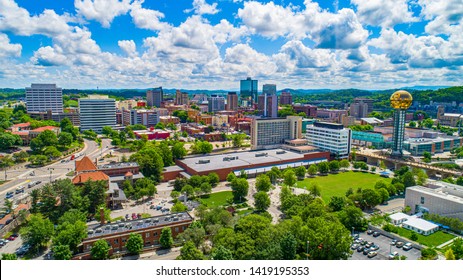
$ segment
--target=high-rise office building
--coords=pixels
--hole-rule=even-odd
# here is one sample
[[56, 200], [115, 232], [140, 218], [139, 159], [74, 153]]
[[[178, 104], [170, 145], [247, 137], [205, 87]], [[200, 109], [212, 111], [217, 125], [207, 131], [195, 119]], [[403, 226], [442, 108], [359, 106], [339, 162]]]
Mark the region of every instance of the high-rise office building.
[[289, 116], [285, 118], [253, 118], [251, 122], [251, 149], [261, 149], [278, 147], [279, 145], [284, 144], [285, 140], [290, 140], [302, 138], [302, 117], [298, 116]]
[[292, 103], [292, 96], [290, 92], [283, 91], [285, 92], [282, 92], [280, 96], [280, 101], [278, 102], [282, 105], [291, 105]]
[[147, 101], [147, 105], [151, 107], [154, 106], [158, 108], [160, 108], [164, 98], [163, 95], [163, 91], [162, 87], [158, 87], [151, 90], [148, 90], [146, 94]]
[[90, 95], [86, 98], [79, 98], [80, 131], [90, 130], [91, 129], [97, 133], [101, 133], [103, 127], [106, 126], [115, 127], [116, 123], [116, 109], [115, 100], [107, 96], [95, 95]]
[[210, 112], [214, 112], [221, 111], [225, 110], [225, 98], [222, 96], [214, 95], [210, 95], [212, 96], [208, 97], [208, 111]]
[[368, 115], [368, 105], [367, 103], [363, 103], [363, 101], [361, 101], [357, 103], [352, 103], [350, 106], [350, 116], [354, 117], [358, 119], [367, 117]]
[[270, 94], [260, 94], [258, 100], [258, 110], [260, 115], [266, 117], [276, 118], [278, 115], [278, 98], [276, 94], [268, 95]]
[[168, 116], [168, 110], [164, 108], [156, 108], [148, 110], [142, 109], [122, 110], [122, 121], [123, 125], [131, 125], [140, 124], [149, 127], [155, 126], [156, 124], [160, 122], [160, 116]]
[[354, 101], [354, 103], [358, 103], [363, 102], [361, 103], [367, 104], [368, 107], [367, 114], [371, 113], [373, 110], [373, 106], [374, 100], [369, 98], [355, 98]]
[[401, 157], [403, 154], [403, 147], [405, 128], [405, 119], [406, 111], [411, 105], [413, 99], [410, 93], [404, 90], [400, 90], [393, 93], [390, 98], [391, 107], [394, 109], [393, 122], [393, 137], [392, 156]]
[[188, 93], [182, 92], [179, 90], [177, 90], [176, 93], [175, 101], [175, 105], [187, 105], [189, 104], [189, 100]]
[[274, 84], [264, 84], [262, 89], [262, 94], [272, 95], [276, 95], [276, 85]]
[[306, 137], [309, 145], [328, 151], [333, 154], [337, 158], [348, 158], [351, 150], [351, 130], [346, 128], [341, 124], [330, 123], [322, 122], [316, 122], [312, 125], [308, 125], [306, 128]]
[[232, 111], [236, 111], [238, 108], [238, 97], [236, 92], [229, 92], [227, 96], [227, 110]]
[[62, 88], [56, 87], [56, 84], [31, 84], [31, 87], [26, 87], [26, 99], [27, 113], [31, 113], [46, 112], [50, 110], [54, 113], [63, 113], [63, 107]]
[[241, 105], [250, 107], [253, 103], [257, 103], [258, 93], [258, 81], [256, 80], [252, 80], [250, 76], [245, 80], [241, 80], [240, 83], [240, 95]]

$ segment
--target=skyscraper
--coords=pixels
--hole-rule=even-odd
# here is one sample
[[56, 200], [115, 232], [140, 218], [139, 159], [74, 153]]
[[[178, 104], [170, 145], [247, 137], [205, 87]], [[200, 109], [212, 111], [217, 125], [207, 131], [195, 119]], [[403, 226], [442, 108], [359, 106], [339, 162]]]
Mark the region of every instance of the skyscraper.
[[277, 118], [278, 114], [278, 98], [276, 94], [269, 95], [267, 94], [260, 94], [258, 100], [258, 108], [259, 114], [265, 117]]
[[241, 80], [240, 83], [240, 96], [241, 104], [244, 106], [248, 106], [248, 107], [252, 105], [252, 103], [257, 103], [258, 93], [258, 81], [256, 80], [252, 80], [250, 76], [245, 80]]
[[211, 95], [208, 99], [208, 111], [210, 112], [223, 111], [225, 108], [225, 100], [223, 96], [213, 95]]
[[175, 104], [178, 105], [188, 105], [189, 101], [188, 93], [182, 92], [179, 90], [176, 91]]
[[237, 92], [229, 92], [227, 96], [227, 110], [232, 111], [236, 111], [238, 107], [238, 97], [236, 93]]
[[46, 112], [50, 110], [54, 113], [63, 113], [63, 107], [62, 88], [57, 88], [55, 84], [31, 84], [31, 87], [26, 87], [26, 99], [27, 113], [31, 113]]
[[153, 88], [152, 90], [148, 90], [146, 94], [147, 96], [147, 105], [150, 106], [154, 106], [158, 108], [160, 108], [163, 101], [163, 91], [162, 87], [157, 87], [159, 88]]
[[80, 98], [79, 101], [80, 126], [80, 130], [83, 131], [92, 129], [94, 132], [101, 133], [103, 126], [109, 126], [114, 128], [116, 124], [116, 110], [115, 99], [108, 98], [108, 96], [94, 95], [90, 95], [86, 98]]
[[408, 91], [400, 90], [393, 93], [390, 98], [391, 107], [394, 108], [393, 123], [393, 137], [392, 156], [402, 157], [403, 153], [403, 146], [405, 127], [405, 117], [406, 111], [410, 106], [413, 100], [412, 96]]
[[280, 96], [280, 101], [278, 102], [282, 105], [291, 105], [292, 103], [292, 96], [290, 92], [283, 91], [285, 92], [282, 92]]
[[279, 146], [287, 140], [298, 139], [302, 138], [302, 117], [298, 116], [288, 116], [285, 118], [253, 118], [251, 122], [250, 132], [251, 138], [251, 149], [255, 149], [274, 148]]

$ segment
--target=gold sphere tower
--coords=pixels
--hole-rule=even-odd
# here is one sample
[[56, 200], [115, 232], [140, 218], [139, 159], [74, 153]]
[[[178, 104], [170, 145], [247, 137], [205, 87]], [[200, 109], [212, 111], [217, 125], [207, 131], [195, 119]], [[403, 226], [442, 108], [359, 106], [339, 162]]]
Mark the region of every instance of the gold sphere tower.
[[393, 93], [390, 98], [391, 107], [394, 109], [393, 124], [394, 122], [393, 133], [393, 137], [392, 156], [401, 157], [403, 154], [403, 147], [405, 127], [405, 119], [406, 111], [411, 105], [413, 100], [412, 95], [408, 92], [404, 90], [400, 90]]

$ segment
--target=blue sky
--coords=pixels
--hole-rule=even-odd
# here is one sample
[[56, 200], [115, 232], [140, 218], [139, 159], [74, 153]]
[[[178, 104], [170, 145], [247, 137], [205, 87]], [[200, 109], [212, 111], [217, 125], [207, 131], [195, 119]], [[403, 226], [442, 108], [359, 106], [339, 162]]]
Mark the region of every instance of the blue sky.
[[459, 85], [463, 71], [463, 2], [459, 0], [340, 0], [336, 1], [296, 0], [257, 1], [231, 0], [212, 1], [208, 0], [76, 0], [72, 1], [40, 0], [0, 0], [0, 87], [22, 88], [34, 82], [56, 83], [63, 88], [143, 88], [161, 86], [168, 88], [211, 89], [237, 89], [239, 80], [251, 75], [262, 83], [276, 83], [279, 88], [392, 88], [419, 85]]

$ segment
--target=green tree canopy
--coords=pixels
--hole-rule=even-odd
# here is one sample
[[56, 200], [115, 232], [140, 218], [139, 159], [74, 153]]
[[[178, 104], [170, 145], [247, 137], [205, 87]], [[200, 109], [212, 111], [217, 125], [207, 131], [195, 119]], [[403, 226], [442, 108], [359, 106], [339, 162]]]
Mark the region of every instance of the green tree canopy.
[[54, 228], [53, 223], [49, 219], [45, 218], [40, 214], [30, 214], [28, 221], [27, 226], [22, 228], [21, 231], [22, 238], [24, 242], [30, 244], [34, 248], [40, 248], [46, 245], [49, 240], [50, 240], [54, 233]]
[[204, 256], [201, 251], [196, 248], [194, 243], [190, 241], [187, 241], [183, 246], [180, 251], [181, 252], [177, 259], [182, 260], [203, 260], [204, 258]]
[[143, 249], [144, 242], [142, 236], [139, 234], [131, 233], [128, 239], [127, 240], [126, 246], [127, 250], [130, 254], [139, 254]]
[[109, 254], [110, 246], [107, 241], [103, 239], [100, 239], [98, 240], [92, 244], [91, 253], [91, 255], [92, 259], [99, 260], [104, 260], [109, 258]]
[[265, 191], [260, 191], [256, 193], [255, 193], [253, 197], [254, 197], [254, 203], [256, 210], [262, 212], [267, 210], [270, 205], [270, 199], [268, 195]]
[[172, 247], [174, 241], [173, 240], [171, 229], [168, 227], [166, 227], [162, 229], [161, 234], [159, 241], [162, 247], [162, 248], [167, 249]]
[[257, 176], [255, 185], [257, 190], [257, 191], [261, 191], [268, 192], [270, 189], [272, 185], [270, 178], [265, 174], [260, 174], [262, 175]]

